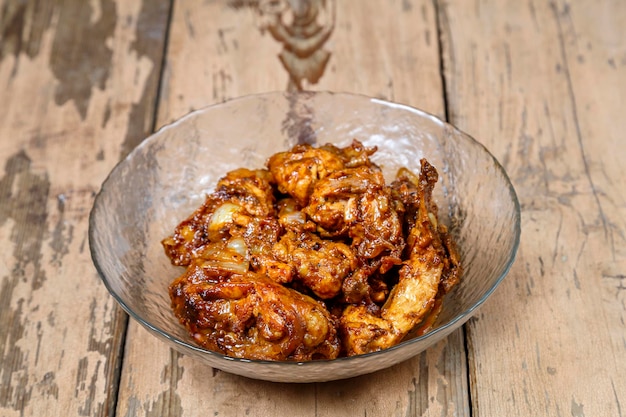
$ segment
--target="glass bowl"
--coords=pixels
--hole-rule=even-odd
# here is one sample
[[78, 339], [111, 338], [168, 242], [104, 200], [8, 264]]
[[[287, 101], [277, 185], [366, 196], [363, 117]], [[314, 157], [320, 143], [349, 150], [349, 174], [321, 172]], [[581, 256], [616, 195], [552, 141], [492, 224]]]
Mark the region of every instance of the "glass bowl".
[[[106, 287], [128, 314], [174, 349], [224, 371], [252, 378], [281, 382], [309, 382], [335, 380], [369, 373], [394, 365], [418, 354], [459, 328], [492, 293], [508, 272], [516, 254], [520, 238], [520, 208], [515, 192], [503, 168], [484, 146], [452, 126], [425, 112], [403, 105], [357, 95], [332, 93], [286, 93], [280, 92], [243, 97], [196, 111], [163, 128], [145, 140], [112, 170], [95, 199], [89, 222], [89, 240], [92, 259]], [[381, 166], [389, 182], [400, 166], [419, 172], [420, 158], [425, 157], [440, 172], [433, 196], [439, 207], [440, 221], [448, 225], [457, 243], [464, 267], [462, 281], [443, 299], [443, 307], [432, 329], [419, 337], [410, 338], [389, 349], [364, 355], [328, 360], [298, 363], [235, 359], [197, 346], [171, 312], [168, 284], [183, 272], [183, 268], [172, 266], [159, 241], [173, 232], [175, 226], [202, 204], [206, 193], [211, 192], [218, 178], [236, 167], [262, 168], [267, 157], [276, 152], [289, 149], [297, 143], [349, 145], [354, 138], [379, 149], [372, 159]]]

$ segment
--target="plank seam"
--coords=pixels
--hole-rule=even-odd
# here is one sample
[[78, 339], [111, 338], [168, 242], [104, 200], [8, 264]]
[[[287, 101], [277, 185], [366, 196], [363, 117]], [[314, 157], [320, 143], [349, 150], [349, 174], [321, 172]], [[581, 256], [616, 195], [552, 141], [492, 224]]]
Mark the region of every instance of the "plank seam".
[[445, 121], [449, 122], [449, 107], [447, 86], [447, 82], [445, 72], [445, 66], [443, 54], [444, 45], [443, 44], [443, 31], [441, 25], [441, 14], [439, 2], [438, 0], [433, 0], [433, 5], [435, 16], [435, 23], [437, 34], [437, 38], [439, 57], [439, 72], [441, 81], [444, 117]]
[[170, 31], [172, 24], [174, 5], [175, 0], [170, 0], [164, 36], [164, 44], [163, 53], [161, 59], [159, 74], [157, 84], [158, 87], [156, 93], [151, 126], [151, 133], [155, 132], [158, 126], [158, 117], [161, 104], [161, 99], [163, 92], [163, 82], [165, 75], [169, 46]]
[[[444, 115], [445, 122], [453, 123], [450, 119], [450, 108], [448, 86], [448, 81], [446, 76], [444, 52], [445, 44], [443, 38], [445, 36], [443, 27], [444, 25], [443, 21], [446, 17], [439, 0], [433, 0], [433, 5], [435, 16], [435, 21], [437, 33], [437, 38], [439, 54], [439, 71], [441, 80]], [[474, 416], [474, 411], [471, 385], [470, 346], [470, 339], [468, 324], [462, 326], [462, 335], [464, 353], [466, 358], [465, 363], [465, 375], [467, 387], [467, 406], [469, 417]]]
[[[125, 329], [122, 331], [120, 347], [116, 361], [117, 366], [112, 377], [112, 387], [113, 387], [109, 401], [108, 417], [115, 417], [117, 414], [121, 385], [120, 383], [125, 360], [126, 342], [130, 320], [127, 314], [123, 312], [126, 321], [120, 325]], [[152, 114], [152, 120], [150, 126], [150, 133], [153, 133], [157, 127], [157, 121], [162, 92], [162, 84], [165, 71], [165, 67], [167, 56], [169, 40], [173, 11], [173, 4], [175, 0], [170, 0], [167, 12], [167, 17], [164, 35], [164, 42], [163, 53], [161, 58], [155, 98], [155, 103]]]
[[118, 313], [120, 322], [119, 326], [121, 327], [120, 334], [119, 348], [116, 357], [113, 359], [115, 366], [111, 376], [111, 382], [107, 407], [108, 409], [106, 415], [110, 417], [116, 417], [121, 377], [123, 366], [126, 341], [126, 336], [128, 331], [129, 317], [127, 313], [117, 304]]

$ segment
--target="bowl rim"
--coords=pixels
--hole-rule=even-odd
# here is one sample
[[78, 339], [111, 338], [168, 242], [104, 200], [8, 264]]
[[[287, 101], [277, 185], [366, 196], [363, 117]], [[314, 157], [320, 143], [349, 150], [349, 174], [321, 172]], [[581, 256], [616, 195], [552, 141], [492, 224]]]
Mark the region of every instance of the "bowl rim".
[[[95, 197], [89, 214], [88, 229], [88, 239], [90, 255], [99, 276], [108, 291], [127, 314], [149, 331], [170, 341], [175, 345], [202, 355], [209, 355], [218, 360], [271, 366], [306, 367], [366, 360], [369, 358], [400, 349], [412, 344], [443, 334], [444, 336], [451, 332], [451, 328], [459, 327], [469, 319], [476, 311], [493, 293], [508, 274], [516, 259], [521, 239], [521, 209], [518, 197], [511, 180], [503, 166], [491, 152], [480, 142], [470, 135], [448, 122], [433, 114], [409, 105], [356, 93], [323, 91], [288, 92], [284, 91], [271, 91], [240, 96], [199, 108], [190, 112], [175, 120], [165, 124], [146, 137], [110, 170]], [[315, 96], [343, 97], [360, 100], [366, 100], [379, 105], [403, 110], [431, 120], [445, 128], [451, 129], [473, 145], [481, 148], [491, 159], [497, 171], [499, 171], [505, 181], [506, 187], [514, 206], [513, 243], [503, 270], [478, 301], [445, 323], [419, 336], [405, 340], [386, 349], [359, 355], [309, 361], [278, 361], [238, 358], [219, 353], [185, 341], [163, 330], [140, 316], [116, 293], [101, 267], [94, 247], [96, 246], [94, 232], [99, 200], [106, 191], [108, 182], [115, 173], [141, 149], [149, 145], [150, 141], [167, 130], [175, 128], [187, 120], [218, 107], [235, 104], [239, 101], [276, 97], [281, 95], [288, 98], [295, 96], [308, 97]]]

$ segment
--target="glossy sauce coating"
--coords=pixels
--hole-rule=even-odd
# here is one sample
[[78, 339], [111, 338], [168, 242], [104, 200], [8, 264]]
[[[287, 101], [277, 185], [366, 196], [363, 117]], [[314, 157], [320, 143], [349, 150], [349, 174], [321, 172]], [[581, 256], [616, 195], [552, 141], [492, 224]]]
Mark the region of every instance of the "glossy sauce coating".
[[340, 356], [361, 354], [387, 348], [398, 343], [412, 330], [426, 331], [441, 303], [441, 297], [459, 281], [461, 274], [460, 259], [445, 226], [438, 223], [437, 208], [432, 199], [432, 191], [437, 181], [437, 171], [424, 159], [418, 176], [404, 169], [390, 185], [385, 184], [381, 169], [368, 158], [376, 151], [355, 140], [349, 147], [297, 145], [289, 151], [277, 153], [267, 160], [267, 169], [251, 170], [243, 168], [227, 173], [207, 197], [204, 204], [178, 225], [172, 235], [162, 241], [166, 253], [174, 265], [184, 266], [186, 271], [169, 286], [174, 313], [199, 345], [234, 357], [269, 360], [296, 360], [333, 359]]

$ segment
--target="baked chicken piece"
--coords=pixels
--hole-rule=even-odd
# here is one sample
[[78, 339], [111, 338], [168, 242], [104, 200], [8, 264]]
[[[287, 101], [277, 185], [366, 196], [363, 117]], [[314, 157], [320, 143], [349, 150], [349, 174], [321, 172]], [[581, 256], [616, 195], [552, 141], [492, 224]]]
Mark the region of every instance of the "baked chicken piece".
[[[417, 183], [407, 188], [407, 198], [405, 202], [409, 207], [406, 215], [412, 215], [406, 249], [408, 258], [400, 269], [398, 283], [394, 286], [379, 313], [370, 309], [365, 305], [347, 305], [340, 319], [340, 332], [347, 355], [356, 355], [385, 349], [398, 343], [417, 325], [424, 319], [434, 306], [440, 291], [440, 283], [444, 268], [450, 269], [459, 266], [445, 260], [450, 256], [442, 239], [436, 218], [437, 208], [432, 199], [432, 191], [437, 179], [437, 172], [424, 158], [421, 162], [421, 170]], [[453, 274], [458, 276], [458, 271]]]

